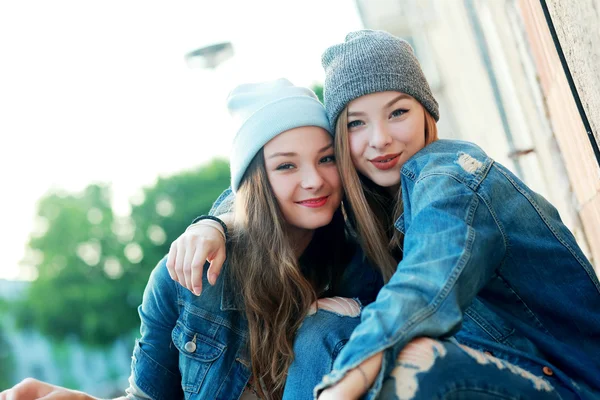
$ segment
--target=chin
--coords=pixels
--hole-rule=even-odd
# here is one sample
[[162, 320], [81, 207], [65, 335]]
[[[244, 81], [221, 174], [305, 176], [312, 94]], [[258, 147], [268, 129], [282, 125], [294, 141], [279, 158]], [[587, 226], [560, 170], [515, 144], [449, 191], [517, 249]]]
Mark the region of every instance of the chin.
[[333, 217], [333, 213], [330, 213], [326, 215], [317, 215], [305, 218], [297, 225], [299, 228], [306, 229], [310, 229], [312, 230], [320, 228], [327, 225], [332, 221]]
[[393, 173], [391, 174], [378, 174], [375, 176], [370, 176], [369, 178], [372, 182], [381, 187], [386, 188], [392, 187], [398, 185], [400, 182], [400, 174]]

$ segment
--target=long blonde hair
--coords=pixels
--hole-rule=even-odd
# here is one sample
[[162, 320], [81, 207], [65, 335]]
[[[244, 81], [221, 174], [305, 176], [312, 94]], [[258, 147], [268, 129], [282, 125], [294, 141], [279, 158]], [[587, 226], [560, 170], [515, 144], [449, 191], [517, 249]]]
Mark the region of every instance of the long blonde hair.
[[[390, 196], [387, 192], [357, 171], [352, 161], [349, 145], [347, 107], [340, 114], [336, 124], [335, 147], [336, 160], [346, 195], [346, 200], [344, 210], [350, 225], [358, 236], [361, 245], [370, 261], [380, 269], [385, 282], [389, 280], [395, 271], [401, 255], [401, 249], [403, 242], [403, 235], [392, 225], [403, 212], [402, 192], [400, 188], [395, 197]], [[427, 110], [423, 107], [425, 122], [425, 146], [439, 139], [435, 120]]]
[[[302, 268], [286, 233], [285, 221], [269, 183], [265, 167], [263, 151], [254, 157], [246, 172], [234, 200], [234, 228], [231, 235], [228, 258], [232, 281], [237, 293], [241, 294], [240, 300], [243, 304], [248, 323], [250, 356], [252, 372], [257, 382], [257, 389], [263, 399], [278, 399], [282, 397], [288, 367], [293, 360], [293, 343], [295, 335], [310, 307], [320, 294], [335, 288], [343, 266], [339, 256], [342, 250], [337, 251], [329, 248], [310, 262], [310, 268]], [[337, 211], [332, 222], [325, 227], [317, 229], [309, 246], [329, 246], [336, 243], [326, 243], [328, 237], [334, 238], [339, 242], [344, 240], [344, 223], [341, 211]]]

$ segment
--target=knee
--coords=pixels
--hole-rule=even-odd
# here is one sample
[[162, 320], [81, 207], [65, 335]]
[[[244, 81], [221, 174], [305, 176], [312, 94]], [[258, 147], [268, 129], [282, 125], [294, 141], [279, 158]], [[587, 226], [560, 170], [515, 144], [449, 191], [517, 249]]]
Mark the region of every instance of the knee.
[[295, 358], [308, 359], [321, 358], [334, 359], [341, 349], [349, 339], [354, 329], [360, 321], [359, 315], [354, 317], [339, 315], [332, 312], [319, 309], [315, 314], [307, 316], [304, 320], [296, 335], [294, 343], [294, 348]]

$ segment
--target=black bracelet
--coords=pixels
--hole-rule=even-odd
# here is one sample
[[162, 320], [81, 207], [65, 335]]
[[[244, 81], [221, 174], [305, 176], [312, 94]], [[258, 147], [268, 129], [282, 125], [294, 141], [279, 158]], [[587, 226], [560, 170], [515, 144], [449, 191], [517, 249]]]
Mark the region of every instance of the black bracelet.
[[223, 229], [224, 231], [225, 236], [225, 240], [228, 241], [229, 237], [227, 226], [222, 220], [217, 217], [210, 215], [202, 215], [197, 217], [192, 221], [192, 225], [199, 221], [204, 220], [206, 219], [215, 221], [219, 223]]

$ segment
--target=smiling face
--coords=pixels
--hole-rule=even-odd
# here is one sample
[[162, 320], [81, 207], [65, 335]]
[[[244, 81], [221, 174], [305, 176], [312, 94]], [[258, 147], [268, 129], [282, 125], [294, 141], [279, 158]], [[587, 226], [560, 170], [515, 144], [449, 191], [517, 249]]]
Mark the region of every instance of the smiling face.
[[263, 151], [268, 180], [284, 218], [290, 227], [311, 230], [330, 224], [334, 213], [339, 206], [342, 198], [342, 188], [335, 162], [332, 138], [324, 129], [312, 126], [294, 128], [281, 134], [270, 141], [263, 147]]
[[398, 190], [400, 179], [400, 170], [406, 161], [425, 146], [425, 112], [423, 106], [411, 96], [399, 92], [387, 91], [361, 96], [348, 104], [348, 139], [352, 161], [357, 170], [376, 184], [394, 192]]

